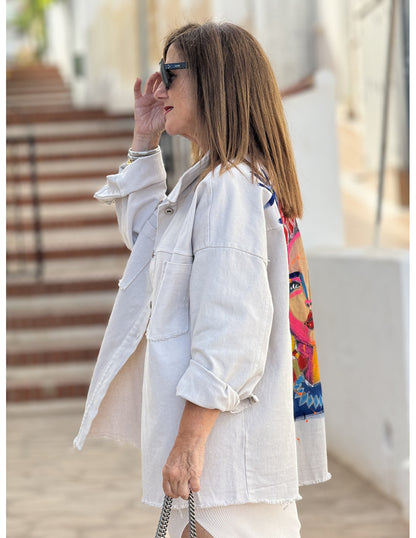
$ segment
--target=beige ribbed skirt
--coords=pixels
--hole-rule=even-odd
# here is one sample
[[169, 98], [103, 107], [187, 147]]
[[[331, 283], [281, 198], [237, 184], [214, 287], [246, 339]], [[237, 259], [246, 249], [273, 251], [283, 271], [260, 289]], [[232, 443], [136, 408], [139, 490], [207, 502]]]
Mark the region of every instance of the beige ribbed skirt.
[[[215, 538], [271, 538], [300, 538], [300, 523], [298, 517], [296, 503], [293, 502], [287, 505], [258, 503], [201, 509], [196, 508], [196, 521]], [[172, 510], [169, 525], [169, 538], [180, 538], [188, 522], [188, 509], [182, 510]]]

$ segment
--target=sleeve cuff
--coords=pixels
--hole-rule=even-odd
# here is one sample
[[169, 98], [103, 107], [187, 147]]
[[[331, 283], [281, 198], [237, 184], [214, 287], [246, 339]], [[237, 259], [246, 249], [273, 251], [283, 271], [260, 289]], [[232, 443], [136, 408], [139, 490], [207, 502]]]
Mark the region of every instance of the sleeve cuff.
[[217, 377], [211, 372], [191, 359], [190, 365], [178, 383], [176, 391], [176, 395], [194, 403], [199, 406], [211, 409], [218, 409], [223, 412], [233, 412], [240, 406], [240, 398], [237, 392], [229, 385]]
[[120, 166], [118, 174], [112, 174], [107, 176], [107, 183], [99, 190], [94, 194], [94, 198], [105, 203], [110, 203], [115, 200], [127, 196], [131, 193], [156, 184], [165, 183], [166, 175], [160, 148], [157, 152], [147, 157], [140, 157], [130, 164], [124, 163]]

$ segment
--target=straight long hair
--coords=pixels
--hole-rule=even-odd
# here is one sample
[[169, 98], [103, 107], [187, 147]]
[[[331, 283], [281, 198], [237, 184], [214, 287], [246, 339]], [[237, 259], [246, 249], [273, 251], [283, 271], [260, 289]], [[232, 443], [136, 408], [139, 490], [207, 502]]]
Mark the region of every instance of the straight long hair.
[[193, 146], [194, 157], [199, 160], [208, 150], [210, 159], [206, 174], [212, 171], [220, 164], [222, 172], [241, 163], [249, 164], [253, 177], [264, 171], [270, 185], [275, 191], [283, 214], [290, 218], [301, 218], [303, 211], [302, 201], [293, 153], [278, 86], [270, 62], [257, 40], [246, 30], [234, 24], [208, 22], [204, 24], [189, 24], [172, 32], [166, 39], [163, 54], [165, 60], [169, 47], [173, 44], [187, 62], [195, 84], [196, 97], [204, 147]]

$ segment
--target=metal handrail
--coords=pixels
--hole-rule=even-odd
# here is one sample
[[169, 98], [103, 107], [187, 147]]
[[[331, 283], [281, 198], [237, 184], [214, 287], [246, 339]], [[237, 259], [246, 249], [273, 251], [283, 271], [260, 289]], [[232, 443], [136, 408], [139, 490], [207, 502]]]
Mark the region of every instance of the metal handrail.
[[[44, 257], [39, 194], [36, 153], [36, 141], [33, 135], [26, 136], [10, 136], [6, 137], [6, 143], [8, 160], [7, 173], [7, 180], [12, 183], [14, 196], [12, 201], [7, 201], [15, 206], [16, 223], [15, 227], [16, 233], [21, 235], [16, 240], [16, 256], [21, 268], [23, 272], [27, 272], [27, 267], [26, 263], [29, 257], [26, 252], [23, 232], [24, 228], [23, 220], [19, 212], [19, 208], [21, 200], [18, 190], [18, 185], [21, 181], [20, 176], [13, 164], [14, 160], [11, 154], [18, 145], [27, 144], [28, 148], [28, 159], [30, 170], [30, 204], [32, 208], [32, 224], [31, 229], [33, 229], [35, 250], [35, 276], [40, 279], [43, 275], [44, 263]], [[10, 272], [8, 261], [6, 261], [6, 268], [8, 274]]]

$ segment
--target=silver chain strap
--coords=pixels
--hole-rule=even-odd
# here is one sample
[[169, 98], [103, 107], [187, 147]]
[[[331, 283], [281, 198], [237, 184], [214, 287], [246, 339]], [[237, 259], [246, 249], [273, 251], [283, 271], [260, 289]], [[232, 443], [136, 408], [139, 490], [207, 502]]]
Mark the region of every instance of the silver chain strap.
[[[171, 497], [165, 496], [160, 517], [156, 533], [155, 538], [166, 538], [173, 499]], [[193, 493], [190, 489], [188, 502], [189, 524], [189, 538], [197, 538], [196, 528], [195, 507], [195, 503]]]

